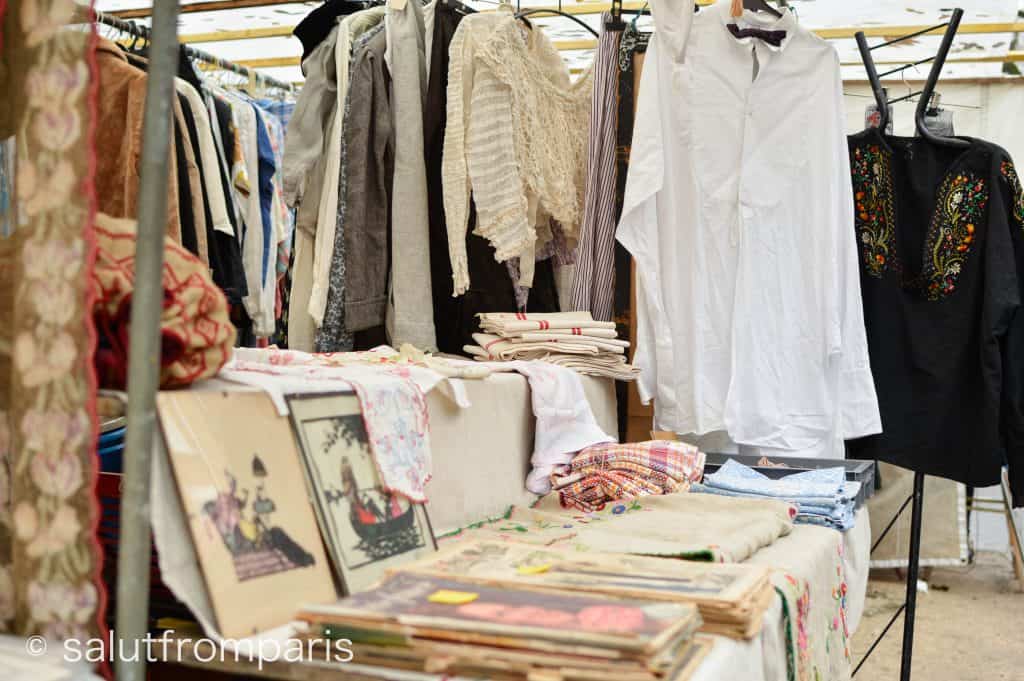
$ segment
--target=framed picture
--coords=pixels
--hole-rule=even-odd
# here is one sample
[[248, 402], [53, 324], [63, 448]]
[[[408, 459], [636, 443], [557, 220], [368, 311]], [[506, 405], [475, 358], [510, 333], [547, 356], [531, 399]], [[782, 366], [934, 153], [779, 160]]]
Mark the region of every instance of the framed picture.
[[353, 392], [308, 395], [294, 395], [287, 398], [293, 426], [295, 430], [323, 534], [335, 568], [335, 574], [347, 594], [363, 591], [376, 583], [386, 571], [434, 552], [437, 548], [425, 505], [412, 503], [404, 496], [390, 492], [383, 487], [369, 444], [358, 399]]
[[243, 638], [293, 621], [299, 603], [333, 601], [337, 596], [314, 512], [306, 490], [300, 457], [287, 417], [280, 416], [268, 395], [254, 392], [173, 391], [158, 394], [157, 408], [171, 465], [220, 633], [227, 638]]

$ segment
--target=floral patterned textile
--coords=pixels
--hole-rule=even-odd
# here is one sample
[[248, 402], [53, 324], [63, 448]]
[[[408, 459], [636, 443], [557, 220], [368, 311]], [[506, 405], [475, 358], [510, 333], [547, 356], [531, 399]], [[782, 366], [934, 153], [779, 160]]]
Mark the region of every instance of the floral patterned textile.
[[[161, 327], [162, 338], [160, 383], [163, 388], [183, 386], [215, 375], [230, 357], [237, 333], [230, 319], [227, 301], [223, 293], [214, 283], [206, 266], [197, 258], [168, 237], [165, 241], [163, 277], [164, 299]], [[134, 259], [136, 240], [135, 220], [117, 219], [99, 213], [96, 218], [97, 254], [92, 279], [98, 293], [94, 313], [101, 344], [96, 353], [96, 363], [102, 387], [124, 388], [127, 376], [129, 323], [134, 282]]]
[[976, 223], [982, 223], [986, 218], [985, 210], [988, 202], [988, 192], [985, 181], [969, 172], [947, 175], [938, 192], [938, 204], [933, 215], [930, 231], [926, 240], [926, 256], [920, 284], [925, 295], [930, 300], [937, 300], [954, 293], [957, 280], [970, 253], [975, 239]]
[[429, 438], [429, 420], [424, 392], [411, 376], [414, 367], [401, 355], [384, 352], [343, 353], [317, 355], [296, 351], [269, 349], [263, 350], [239, 349], [233, 359], [219, 375], [223, 378], [277, 391], [301, 393], [351, 388], [359, 398], [371, 450], [384, 486], [417, 502], [427, 501], [425, 487], [430, 478], [432, 465]]
[[895, 259], [894, 233], [895, 223], [894, 195], [889, 154], [876, 144], [854, 150], [851, 159], [851, 167], [854, 191], [857, 230], [862, 249], [865, 270], [873, 276], [880, 277], [890, 262]]
[[98, 510], [93, 490], [97, 472], [95, 382], [91, 361], [95, 336], [91, 321], [91, 291], [86, 280], [94, 252], [92, 221], [95, 205], [92, 150], [95, 121], [96, 74], [89, 71], [95, 34], [61, 29], [72, 20], [76, 5], [72, 0], [29, 0], [0, 6], [2, 18], [0, 137], [16, 136], [15, 195], [9, 218], [15, 229], [0, 249], [0, 276], [5, 284], [0, 301], [0, 384], [7, 388], [0, 392], [0, 629], [23, 635], [40, 634], [55, 640], [101, 636], [105, 597], [99, 575], [101, 557], [95, 539]]
[[705, 455], [695, 447], [681, 442], [650, 441], [639, 443], [595, 445], [580, 452], [568, 465], [557, 467], [551, 476], [552, 487], [558, 491], [562, 506], [588, 511], [602, 510], [609, 501], [630, 500], [636, 497], [686, 491], [691, 483], [698, 482], [703, 474]]
[[[892, 172], [892, 152], [876, 143], [855, 147], [851, 152], [851, 168], [854, 192], [857, 233], [861, 246], [865, 273], [878, 278], [891, 269], [904, 277], [904, 286], [918, 291], [931, 302], [952, 295], [976, 238], [976, 225], [984, 222], [988, 200], [988, 188], [984, 180], [970, 172], [948, 173], [938, 190], [925, 243], [922, 271], [916, 276], [908, 276], [896, 251], [896, 226], [895, 193]], [[1023, 198], [1020, 210], [1024, 211]]]
[[1024, 228], [1024, 187], [1022, 187], [1020, 179], [1013, 163], [1009, 160], [1001, 161], [1000, 168], [1001, 174], [1008, 184], [1012, 193], [1013, 203], [1012, 214], [1021, 228]]

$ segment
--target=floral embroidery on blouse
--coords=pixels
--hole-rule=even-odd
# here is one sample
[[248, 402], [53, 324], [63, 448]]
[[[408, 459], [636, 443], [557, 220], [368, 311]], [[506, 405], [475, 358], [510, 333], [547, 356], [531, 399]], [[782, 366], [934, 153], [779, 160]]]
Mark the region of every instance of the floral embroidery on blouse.
[[972, 173], [949, 174], [939, 188], [938, 201], [926, 242], [924, 265], [921, 275], [921, 287], [928, 300], [938, 300], [953, 293], [958, 279], [976, 238], [976, 225], [984, 221], [984, 213], [988, 200], [988, 191], [984, 181]]
[[1012, 161], [1007, 160], [1002, 162], [1000, 167], [1001, 173], [1008, 183], [1013, 195], [1013, 199], [1012, 214], [1020, 227], [1024, 228], [1024, 189], [1021, 184], [1018, 174]]
[[866, 271], [874, 277], [880, 277], [895, 259], [894, 245], [895, 223], [892, 177], [888, 155], [876, 143], [855, 149], [851, 160], [855, 203], [855, 214], [858, 237], [861, 245]]

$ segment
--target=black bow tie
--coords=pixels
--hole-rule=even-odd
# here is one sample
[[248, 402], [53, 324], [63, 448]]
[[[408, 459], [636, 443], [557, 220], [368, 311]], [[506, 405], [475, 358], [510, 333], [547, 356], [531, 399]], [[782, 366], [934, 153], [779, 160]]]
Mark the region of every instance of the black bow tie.
[[729, 30], [736, 39], [741, 39], [750, 37], [757, 38], [774, 47], [780, 47], [786, 36], [786, 31], [782, 30], [767, 30], [756, 28], [747, 28], [741, 29], [734, 22], [727, 25]]

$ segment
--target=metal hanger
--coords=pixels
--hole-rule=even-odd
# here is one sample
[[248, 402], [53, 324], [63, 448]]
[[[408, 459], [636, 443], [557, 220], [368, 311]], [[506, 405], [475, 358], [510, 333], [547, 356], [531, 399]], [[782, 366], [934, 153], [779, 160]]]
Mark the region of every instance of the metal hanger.
[[[514, 15], [518, 19], [524, 19], [529, 16], [538, 13], [559, 15], [571, 20], [579, 25], [592, 34], [597, 39], [599, 36], [598, 32], [592, 27], [577, 17], [557, 9], [539, 8], [522, 10]], [[525, 22], [529, 25], [529, 22]]]
[[[964, 148], [971, 146], [969, 142], [959, 138], [938, 135], [931, 131], [926, 124], [926, 114], [937, 83], [963, 15], [962, 8], [955, 8], [948, 22], [923, 29], [908, 35], [889, 40], [881, 44], [869, 47], [863, 31], [858, 32], [855, 37], [880, 113], [880, 129], [885, 130], [890, 117], [889, 105], [897, 102], [919, 97], [915, 118], [915, 125], [920, 136], [930, 142], [956, 148]], [[879, 74], [875, 67], [872, 51], [915, 38], [942, 28], [946, 28], [937, 55]], [[933, 66], [922, 90], [888, 102], [881, 85], [881, 78], [930, 62]]]

